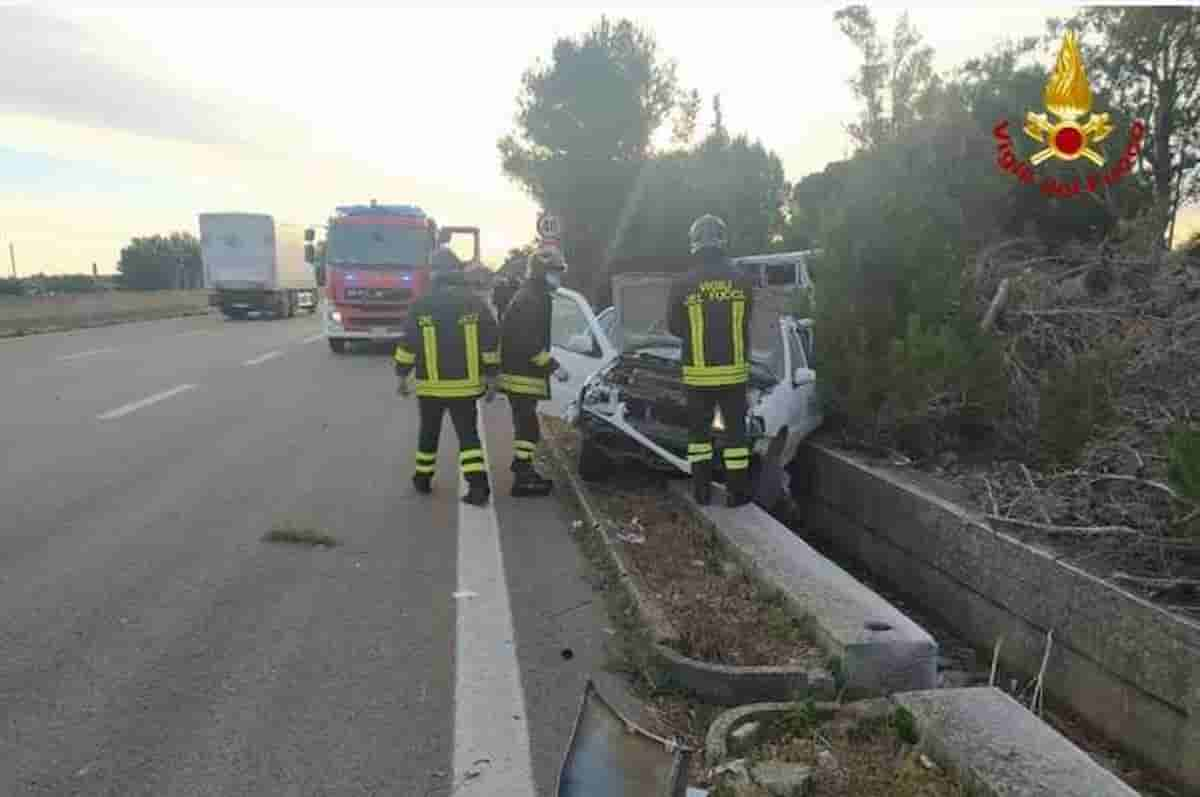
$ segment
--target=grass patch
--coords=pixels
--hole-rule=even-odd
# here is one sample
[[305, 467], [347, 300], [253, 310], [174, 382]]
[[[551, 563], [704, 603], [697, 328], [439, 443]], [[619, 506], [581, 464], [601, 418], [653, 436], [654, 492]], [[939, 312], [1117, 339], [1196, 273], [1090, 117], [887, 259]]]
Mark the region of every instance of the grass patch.
[[323, 546], [332, 548], [340, 544], [332, 535], [312, 528], [290, 525], [282, 525], [274, 528], [262, 538], [264, 542], [284, 544], [305, 545], [313, 547]]

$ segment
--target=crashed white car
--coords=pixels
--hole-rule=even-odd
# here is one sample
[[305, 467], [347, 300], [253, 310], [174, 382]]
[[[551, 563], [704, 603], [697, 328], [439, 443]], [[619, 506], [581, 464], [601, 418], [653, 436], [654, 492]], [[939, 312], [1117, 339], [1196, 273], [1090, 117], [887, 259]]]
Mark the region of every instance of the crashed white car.
[[[666, 331], [665, 315], [671, 275], [625, 275], [614, 280], [614, 305], [597, 316], [583, 295], [561, 288], [553, 297], [552, 354], [563, 366], [551, 381], [552, 398], [543, 409], [574, 424], [581, 432], [579, 472], [584, 479], [600, 480], [624, 463], [634, 461], [667, 471], [688, 474], [686, 396], [680, 365], [681, 341]], [[752, 368], [749, 386], [747, 423], [752, 449], [751, 471], [756, 503], [771, 507], [786, 486], [785, 469], [801, 443], [823, 420], [813, 367], [813, 322], [787, 313], [788, 298], [766, 291], [756, 293], [751, 332]], [[714, 442], [720, 450], [725, 424], [718, 411], [714, 419]], [[713, 464], [720, 476], [719, 457]]]

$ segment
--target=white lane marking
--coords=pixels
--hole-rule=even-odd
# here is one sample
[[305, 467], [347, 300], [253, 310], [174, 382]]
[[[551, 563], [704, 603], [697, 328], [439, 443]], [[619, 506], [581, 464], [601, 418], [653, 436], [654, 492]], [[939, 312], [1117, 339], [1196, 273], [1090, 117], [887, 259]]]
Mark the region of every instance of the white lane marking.
[[[458, 529], [458, 594], [475, 593], [470, 600], [457, 600], [454, 747], [453, 764], [455, 795], [501, 795], [519, 797], [535, 795], [525, 701], [516, 652], [516, 642], [494, 504], [479, 508], [460, 502]], [[476, 407], [481, 442], [486, 460], [487, 453], [483, 420]], [[467, 486], [460, 474], [460, 486]]]
[[301, 344], [310, 344], [321, 340], [325, 337], [325, 333], [318, 333], [318, 334], [305, 338], [301, 340]]
[[98, 355], [101, 354], [116, 352], [116, 348], [107, 347], [104, 348], [80, 352], [69, 355], [61, 356], [55, 359], [59, 361], [70, 361]]
[[98, 416], [98, 420], [105, 421], [119, 418], [141, 409], [188, 391], [193, 389], [197, 386], [193, 384], [184, 384], [171, 389], [123, 406]]
[[242, 364], [245, 366], [254, 366], [265, 362], [280, 356], [282, 356], [282, 351], [275, 350], [267, 353], [259, 357], [247, 361]]

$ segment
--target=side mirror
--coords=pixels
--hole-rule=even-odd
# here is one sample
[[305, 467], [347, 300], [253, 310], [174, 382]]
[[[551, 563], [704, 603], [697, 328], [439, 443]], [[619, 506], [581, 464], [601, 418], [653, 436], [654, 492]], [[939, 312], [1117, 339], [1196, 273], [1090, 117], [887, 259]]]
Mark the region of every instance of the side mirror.
[[587, 356], [596, 356], [596, 345], [591, 335], [587, 333], [582, 333], [571, 336], [568, 340], [564, 348], [571, 352]]
[[815, 383], [816, 379], [816, 374], [814, 370], [807, 368], [797, 368], [793, 375], [793, 382], [794, 386], [798, 387], [810, 384]]
[[305, 259], [307, 263], [312, 264], [316, 261], [316, 255], [315, 246], [310, 243], [305, 245]]
[[312, 243], [315, 239], [315, 230], [312, 228], [306, 228], [304, 235], [304, 241]]

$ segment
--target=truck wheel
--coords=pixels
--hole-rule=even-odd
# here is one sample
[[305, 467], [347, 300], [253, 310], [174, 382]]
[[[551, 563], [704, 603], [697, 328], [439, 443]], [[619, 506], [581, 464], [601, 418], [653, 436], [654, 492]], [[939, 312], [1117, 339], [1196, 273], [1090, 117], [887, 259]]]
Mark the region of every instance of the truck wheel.
[[613, 463], [606, 453], [590, 439], [584, 438], [581, 444], [578, 462], [578, 471], [582, 480], [589, 482], [597, 482], [605, 480], [611, 475], [613, 468]]
[[345, 339], [337, 338], [329, 338], [329, 344], [332, 351], [337, 354], [344, 354], [346, 347], [346, 343]]

